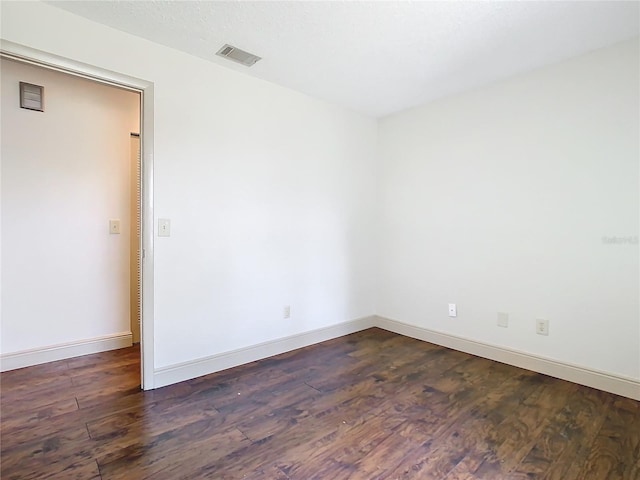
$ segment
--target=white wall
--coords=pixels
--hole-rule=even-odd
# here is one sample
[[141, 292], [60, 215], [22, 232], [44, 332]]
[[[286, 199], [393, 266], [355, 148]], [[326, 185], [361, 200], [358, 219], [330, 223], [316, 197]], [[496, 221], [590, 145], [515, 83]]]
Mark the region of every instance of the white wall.
[[[1, 330], [1, 349], [4, 354], [120, 333], [129, 331], [129, 156], [130, 132], [139, 131], [139, 95], [49, 70], [1, 59], [2, 196], [2, 275], [4, 282], [1, 294], [2, 317]], [[37, 112], [19, 108], [19, 81], [45, 86], [45, 112]], [[109, 235], [110, 218], [121, 219], [122, 234]]]
[[[231, 71], [211, 63], [83, 19], [42, 3], [2, 2], [2, 36], [6, 40], [153, 82], [155, 105], [154, 184], [156, 217], [172, 219], [172, 237], [155, 239], [155, 368], [159, 368], [335, 324], [374, 313], [373, 296], [374, 253], [372, 243], [375, 189], [373, 163], [375, 153], [376, 121], [269, 83]], [[282, 307], [291, 304], [292, 319], [282, 320]]]
[[[639, 258], [637, 240], [639, 225], [639, 53], [637, 39], [386, 118], [379, 123], [380, 213], [380, 263], [377, 314], [426, 328], [620, 375], [640, 378]], [[550, 336], [535, 335], [535, 318], [549, 319]], [[635, 244], [604, 244], [603, 237], [635, 237]], [[497, 311], [510, 313], [510, 324], [507, 329], [496, 327]], [[458, 318], [447, 317], [447, 303], [457, 303]]]

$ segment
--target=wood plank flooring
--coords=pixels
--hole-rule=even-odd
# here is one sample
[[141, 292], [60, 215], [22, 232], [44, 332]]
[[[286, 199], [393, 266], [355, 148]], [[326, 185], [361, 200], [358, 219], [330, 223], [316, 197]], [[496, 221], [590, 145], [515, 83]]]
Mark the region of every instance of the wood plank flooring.
[[142, 392], [139, 388], [139, 350], [135, 347], [62, 361], [1, 374], [0, 474], [2, 479], [80, 479], [84, 480], [147, 479], [330, 479], [554, 479], [561, 480], [640, 479], [640, 403], [628, 399], [376, 329], [369, 330], [154, 391]]

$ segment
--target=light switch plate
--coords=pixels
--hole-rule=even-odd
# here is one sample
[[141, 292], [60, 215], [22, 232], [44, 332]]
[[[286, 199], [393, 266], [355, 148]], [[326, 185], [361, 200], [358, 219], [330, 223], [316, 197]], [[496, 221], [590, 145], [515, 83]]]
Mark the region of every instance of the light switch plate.
[[120, 220], [118, 219], [110, 219], [109, 224], [109, 230], [110, 234], [119, 234], [121, 233], [120, 224]]
[[170, 220], [168, 219], [158, 219], [158, 236], [161, 237], [169, 237], [170, 235]]

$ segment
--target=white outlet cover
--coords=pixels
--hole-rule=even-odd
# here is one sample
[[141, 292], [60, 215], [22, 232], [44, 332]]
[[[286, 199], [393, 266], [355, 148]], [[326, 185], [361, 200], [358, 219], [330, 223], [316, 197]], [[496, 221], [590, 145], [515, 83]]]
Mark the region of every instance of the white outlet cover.
[[540, 335], [548, 336], [549, 334], [549, 321], [544, 319], [536, 319], [536, 333]]
[[456, 304], [448, 304], [448, 313], [449, 317], [456, 317], [457, 315], [457, 309]]
[[497, 317], [497, 324], [499, 327], [508, 328], [509, 317], [507, 313], [502, 312], [498, 312]]

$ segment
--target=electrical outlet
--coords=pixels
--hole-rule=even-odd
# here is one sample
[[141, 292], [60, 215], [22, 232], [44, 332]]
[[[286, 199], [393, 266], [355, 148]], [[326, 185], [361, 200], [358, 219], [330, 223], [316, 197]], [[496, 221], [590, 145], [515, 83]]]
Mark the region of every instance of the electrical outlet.
[[540, 335], [548, 336], [549, 334], [549, 321], [544, 319], [536, 319], [536, 333]]
[[451, 317], [457, 317], [457, 309], [456, 304], [448, 304], [448, 316]]
[[499, 327], [508, 328], [508, 326], [509, 318], [508, 313], [498, 312], [497, 317], [497, 324]]
[[283, 319], [289, 319], [291, 315], [291, 309], [289, 305], [285, 305], [283, 308]]

